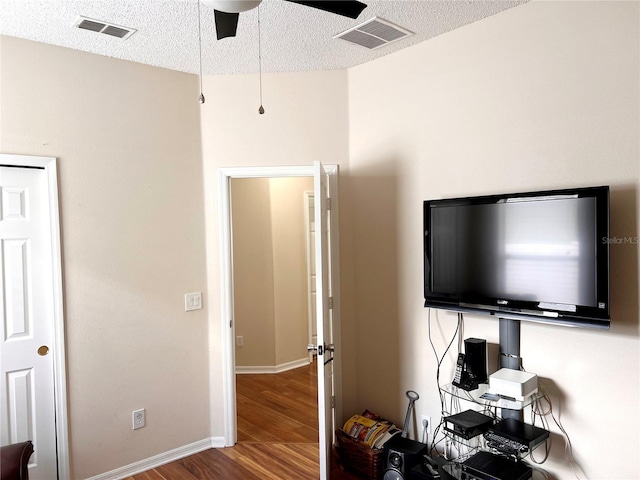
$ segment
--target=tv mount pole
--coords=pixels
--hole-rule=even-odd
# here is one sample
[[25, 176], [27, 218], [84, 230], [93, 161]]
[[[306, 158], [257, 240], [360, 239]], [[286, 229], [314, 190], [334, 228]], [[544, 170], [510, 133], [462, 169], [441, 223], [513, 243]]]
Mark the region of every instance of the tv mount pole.
[[[521, 324], [520, 320], [499, 317], [499, 332], [500, 368], [507, 368], [516, 370], [520, 370], [521, 366], [520, 347], [520, 336]], [[502, 408], [501, 413], [502, 418], [514, 418], [523, 422], [523, 410], [514, 410]]]

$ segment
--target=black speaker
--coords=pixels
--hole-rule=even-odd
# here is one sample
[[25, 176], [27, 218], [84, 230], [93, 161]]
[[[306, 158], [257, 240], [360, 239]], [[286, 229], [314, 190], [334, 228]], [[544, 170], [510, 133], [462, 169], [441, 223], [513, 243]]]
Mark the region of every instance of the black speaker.
[[383, 480], [407, 480], [409, 477], [409, 473], [414, 466], [421, 462], [422, 458], [427, 452], [427, 445], [407, 438], [403, 438], [398, 434], [386, 442], [384, 448], [385, 468]]
[[471, 376], [477, 384], [486, 382], [488, 378], [487, 373], [487, 344], [485, 339], [469, 338], [464, 340], [465, 348], [465, 372]]

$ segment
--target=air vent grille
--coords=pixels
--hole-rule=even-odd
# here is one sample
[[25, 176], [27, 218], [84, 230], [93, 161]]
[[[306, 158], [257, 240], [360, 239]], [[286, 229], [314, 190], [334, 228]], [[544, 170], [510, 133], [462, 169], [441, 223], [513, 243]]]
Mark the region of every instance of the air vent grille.
[[343, 40], [363, 46], [370, 49], [374, 49], [387, 44], [387, 42], [380, 38], [362, 32], [358, 30], [353, 30], [346, 33], [339, 37]]
[[344, 40], [364, 47], [370, 49], [376, 49], [394, 42], [413, 34], [413, 33], [388, 21], [378, 17], [375, 17], [359, 25], [337, 35], [333, 38]]
[[82, 20], [78, 25], [77, 24], [78, 28], [84, 29], [96, 32], [100, 32], [104, 27], [105, 29], [105, 25], [104, 23], [96, 22], [89, 20]]
[[74, 27], [99, 33], [122, 39], [127, 39], [137, 31], [136, 29], [125, 27], [102, 21], [81, 16], [74, 22]]
[[130, 32], [131, 31], [124, 28], [122, 28], [109, 25], [102, 31], [102, 33], [120, 38], [124, 38], [126, 36], [130, 33]]

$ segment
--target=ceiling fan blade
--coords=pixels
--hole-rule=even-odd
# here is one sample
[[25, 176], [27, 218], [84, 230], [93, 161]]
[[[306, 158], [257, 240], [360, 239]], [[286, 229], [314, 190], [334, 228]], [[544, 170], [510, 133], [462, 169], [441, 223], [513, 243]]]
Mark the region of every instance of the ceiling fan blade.
[[217, 38], [218, 40], [229, 37], [235, 37], [236, 35], [237, 26], [239, 17], [239, 13], [230, 13], [214, 10], [215, 21]]
[[325, 11], [355, 19], [359, 16], [362, 11], [367, 7], [367, 5], [356, 0], [323, 0], [315, 1], [293, 0], [286, 0], [291, 2], [319, 9]]

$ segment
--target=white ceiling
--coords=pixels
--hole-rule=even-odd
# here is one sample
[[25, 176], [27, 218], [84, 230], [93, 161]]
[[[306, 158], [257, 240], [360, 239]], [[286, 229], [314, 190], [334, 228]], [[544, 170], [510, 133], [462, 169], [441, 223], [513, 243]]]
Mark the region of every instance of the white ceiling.
[[[264, 0], [259, 8], [260, 18], [262, 72], [310, 71], [348, 68], [391, 53], [521, 4], [529, 0], [391, 0], [363, 1], [368, 5], [357, 20], [347, 18], [281, 0]], [[198, 0], [0, 0], [0, 34], [12, 36], [190, 73], [199, 73], [198, 35]], [[203, 74], [254, 73], [258, 71], [258, 9], [241, 13], [236, 37], [217, 41], [212, 8], [201, 3]], [[416, 34], [376, 50], [370, 50], [332, 37], [375, 16], [390, 21]], [[79, 15], [136, 29], [136, 33], [126, 40], [72, 27]]]

